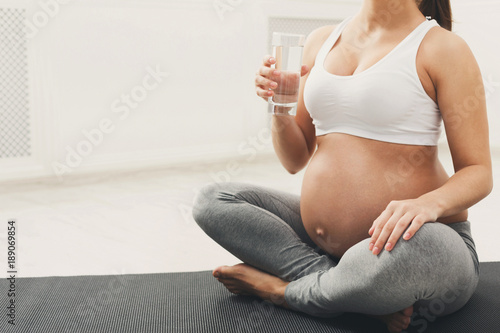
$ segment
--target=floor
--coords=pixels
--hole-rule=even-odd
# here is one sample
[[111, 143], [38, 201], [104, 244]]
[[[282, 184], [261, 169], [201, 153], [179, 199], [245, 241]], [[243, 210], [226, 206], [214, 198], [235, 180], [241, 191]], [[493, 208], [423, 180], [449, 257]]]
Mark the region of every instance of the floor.
[[[233, 264], [239, 261], [205, 235], [191, 217], [192, 202], [197, 191], [205, 184], [217, 181], [240, 181], [263, 185], [299, 194], [304, 170], [296, 175], [288, 175], [275, 156], [263, 155], [251, 162], [244, 162], [237, 168], [228, 167], [227, 162], [203, 164], [158, 170], [145, 170], [123, 174], [104, 174], [68, 179], [61, 183], [47, 181], [30, 184], [2, 185], [0, 195], [0, 238], [0, 247], [5, 249], [0, 256], [0, 267], [7, 267], [6, 240], [7, 220], [16, 219], [18, 255], [16, 259], [19, 277], [148, 273], [209, 270], [221, 264]], [[490, 196], [471, 209], [470, 218], [473, 224], [473, 234], [481, 261], [500, 261], [500, 252], [493, 247], [498, 243], [496, 235], [500, 234], [500, 225], [495, 217], [494, 210], [500, 201], [500, 189], [496, 188]], [[500, 156], [494, 156], [494, 175], [497, 184], [500, 179]], [[448, 169], [451, 164], [445, 158], [444, 164]]]

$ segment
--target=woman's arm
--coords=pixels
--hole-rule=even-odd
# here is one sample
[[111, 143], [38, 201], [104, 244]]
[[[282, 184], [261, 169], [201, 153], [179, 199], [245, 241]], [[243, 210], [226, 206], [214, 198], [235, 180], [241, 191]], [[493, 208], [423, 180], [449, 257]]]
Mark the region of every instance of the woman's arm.
[[493, 184], [489, 139], [489, 134], [484, 86], [479, 67], [470, 49], [463, 39], [448, 32], [443, 32], [448, 38], [443, 37], [440, 46], [436, 45], [436, 56], [430, 65], [429, 72], [436, 87], [437, 97], [445, 128], [448, 142], [453, 161], [455, 173], [444, 185], [436, 190], [422, 196], [423, 199], [436, 203], [439, 208], [439, 217], [444, 217], [456, 214], [470, 207], [480, 201], [491, 192]]
[[[305, 83], [308, 77], [309, 71], [314, 65], [315, 58], [320, 47], [332, 31], [334, 27], [330, 26], [325, 26], [317, 29], [310, 33], [304, 46], [302, 75], [300, 83], [298, 106], [296, 116], [276, 115], [272, 117], [272, 140], [275, 151], [282, 164], [290, 173], [294, 174], [301, 170], [307, 165], [315, 150], [316, 146], [316, 142], [315, 129], [310, 116], [305, 106], [303, 98], [303, 94]], [[264, 63], [259, 71], [256, 78], [257, 94], [265, 99], [272, 96], [279, 80], [279, 74], [275, 76], [275, 71], [269, 67], [276, 62], [268, 56], [264, 59]]]
[[385, 211], [377, 218], [369, 232], [372, 237], [369, 250], [378, 255], [383, 247], [390, 252], [401, 236], [406, 240], [410, 239], [424, 223], [433, 222], [440, 218], [456, 214], [470, 207], [488, 195], [492, 189], [492, 172], [485, 93], [479, 67], [470, 49], [463, 39], [443, 29], [435, 29], [429, 32], [427, 45], [422, 54], [427, 72], [435, 86], [437, 101], [441, 112], [454, 165], [455, 173], [444, 185], [413, 200], [394, 201], [390, 203]]

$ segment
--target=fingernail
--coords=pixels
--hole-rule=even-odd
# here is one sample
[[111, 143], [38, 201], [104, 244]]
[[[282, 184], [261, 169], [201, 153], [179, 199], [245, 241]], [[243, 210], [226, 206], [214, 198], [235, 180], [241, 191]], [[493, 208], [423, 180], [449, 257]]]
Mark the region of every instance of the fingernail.
[[411, 236], [409, 232], [407, 232], [404, 236], [403, 238], [406, 240], [410, 240], [409, 239]]
[[282, 73], [279, 71], [274, 71], [273, 75], [274, 74], [276, 76], [280, 75]]
[[272, 82], [274, 83], [271, 83], [271, 87], [275, 87], [273, 88], [277, 87], [277, 83], [276, 82]]
[[373, 253], [374, 255], [378, 255], [379, 251], [379, 249], [380, 248], [376, 247], [373, 249]]
[[370, 243], [369, 246], [369, 250], [372, 251], [373, 249], [374, 243]]
[[391, 243], [387, 243], [385, 247], [386, 250], [389, 251], [392, 249], [392, 244]]

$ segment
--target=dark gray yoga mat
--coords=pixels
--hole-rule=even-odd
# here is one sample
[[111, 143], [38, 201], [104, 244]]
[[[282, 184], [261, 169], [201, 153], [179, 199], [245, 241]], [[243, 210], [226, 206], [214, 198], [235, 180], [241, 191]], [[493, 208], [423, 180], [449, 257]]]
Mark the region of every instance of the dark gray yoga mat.
[[[59, 333], [170, 332], [284, 332], [288, 333], [299, 332], [370, 333], [386, 332], [381, 323], [361, 315], [347, 314], [334, 319], [318, 319], [277, 307], [252, 297], [236, 296], [229, 293], [212, 277], [210, 272], [131, 275], [22, 278], [15, 280], [16, 296], [15, 326], [8, 324], [7, 309], [8, 302], [7, 291], [10, 285], [8, 279], [2, 279], [0, 286], [3, 312], [0, 321], [0, 332], [33, 333]], [[408, 332], [445, 333], [500, 332], [500, 263], [481, 263], [481, 279], [476, 292], [468, 304], [458, 312], [431, 322], [423, 317], [416, 317]]]

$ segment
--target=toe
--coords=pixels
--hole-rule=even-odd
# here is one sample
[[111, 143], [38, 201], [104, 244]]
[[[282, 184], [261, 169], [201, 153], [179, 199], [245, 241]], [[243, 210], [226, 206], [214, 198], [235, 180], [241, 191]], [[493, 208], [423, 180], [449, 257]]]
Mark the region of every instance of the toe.
[[226, 270], [227, 266], [220, 266], [213, 270], [212, 274], [214, 277], [219, 279], [224, 277], [224, 271]]
[[228, 291], [229, 291], [234, 294], [241, 294], [241, 290], [237, 288], [229, 287], [227, 287]]
[[409, 326], [411, 319], [411, 318], [400, 313], [398, 313], [394, 318], [394, 322], [393, 322], [398, 328], [405, 329]]
[[402, 323], [402, 327], [403, 329], [407, 329], [409, 326], [411, 322], [411, 318], [410, 317], [406, 317], [403, 321]]
[[402, 329], [400, 329], [394, 325], [392, 324], [390, 324], [386, 327], [388, 327], [388, 331], [391, 333], [401, 333]]
[[392, 323], [393, 329], [397, 331], [397, 332], [401, 332], [403, 329], [404, 328], [402, 322], [398, 321], [396, 321]]
[[407, 308], [402, 311], [403, 314], [408, 317], [412, 317], [411, 316], [413, 313], [413, 306], [411, 306]]

